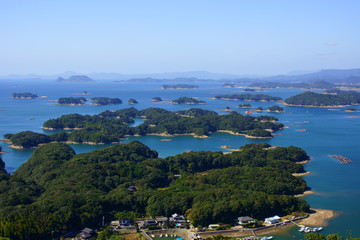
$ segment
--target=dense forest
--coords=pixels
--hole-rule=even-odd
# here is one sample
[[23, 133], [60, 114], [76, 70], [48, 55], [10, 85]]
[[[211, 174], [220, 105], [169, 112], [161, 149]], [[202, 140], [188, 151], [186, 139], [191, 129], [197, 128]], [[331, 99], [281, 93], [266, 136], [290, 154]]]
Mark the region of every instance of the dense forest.
[[101, 97], [92, 97], [94, 98], [89, 99], [95, 103], [93, 104], [100, 105], [109, 105], [118, 104], [122, 104], [122, 100], [118, 98]]
[[27, 92], [23, 92], [25, 93], [14, 93], [12, 94], [12, 98], [19, 99], [29, 99], [38, 98], [38, 95], [36, 94], [31, 93]]
[[323, 106], [340, 106], [345, 105], [360, 104], [360, 93], [353, 91], [340, 91], [338, 90], [329, 94], [325, 94], [310, 92], [304, 92], [294, 96], [290, 97], [285, 100], [285, 103], [289, 105], [308, 106], [322, 107]]
[[[244, 134], [253, 137], [271, 137], [271, 133], [267, 130], [275, 131], [283, 128], [283, 124], [275, 122], [279, 119], [269, 116], [263, 116], [253, 117], [234, 112], [224, 115], [220, 115], [213, 111], [194, 108], [188, 110], [173, 112], [158, 108], [150, 108], [142, 110], [138, 110], [134, 108], [129, 108], [116, 111], [105, 111], [99, 114], [92, 116], [88, 115], [72, 114], [64, 115], [56, 119], [50, 119], [43, 124], [43, 128], [51, 130], [56, 129], [76, 129], [70, 132], [58, 132], [52, 135], [48, 135], [27, 131], [14, 134], [5, 134], [3, 137], [14, 145], [26, 148], [30, 147], [34, 147], [42, 143], [55, 142], [98, 143], [106, 143], [119, 142], [127, 135], [168, 134], [166, 135], [183, 134], [191, 134], [197, 136], [207, 136], [214, 132], [221, 130], [228, 131], [238, 134]], [[145, 122], [135, 127], [131, 127], [127, 124], [134, 122], [133, 117], [140, 117], [145, 119]]]
[[215, 98], [216, 99], [232, 100], [247, 101], [277, 101], [282, 100], [281, 97], [275, 97], [264, 94], [234, 94], [232, 95], [216, 95]]
[[198, 100], [194, 98], [190, 97], [181, 97], [177, 99], [171, 101], [172, 104], [206, 104], [206, 102], [201, 100]]
[[[36, 149], [30, 159], [11, 175], [4, 170], [4, 163], [0, 159], [0, 236], [15, 239], [49, 239], [51, 235], [58, 236], [67, 232], [85, 227], [99, 227], [103, 217], [108, 221], [115, 219], [115, 215], [123, 215], [140, 217], [169, 216], [174, 213], [184, 214], [196, 226], [219, 222], [232, 224], [238, 216], [252, 216], [259, 219], [277, 214], [283, 215], [298, 211], [309, 212], [309, 205], [302, 199], [292, 196], [304, 192], [308, 187], [303, 179], [295, 177], [291, 174], [304, 172], [303, 166], [295, 163], [308, 159], [308, 155], [302, 149], [295, 147], [278, 147], [273, 149], [267, 144], [249, 144], [241, 147], [240, 151], [227, 154], [206, 151], [190, 152], [164, 158], [158, 158], [158, 153], [139, 142], [134, 141], [126, 144], [120, 144], [87, 153], [76, 154], [70, 146], [62, 143], [50, 143]], [[128, 191], [129, 186], [135, 186], [137, 191]]]
[[199, 88], [199, 86], [198, 85], [182, 84], [177, 84], [173, 85], [162, 85], [162, 89], [190, 89]]
[[82, 105], [87, 101], [86, 98], [82, 97], [62, 97], [57, 100], [57, 104], [64, 105]]

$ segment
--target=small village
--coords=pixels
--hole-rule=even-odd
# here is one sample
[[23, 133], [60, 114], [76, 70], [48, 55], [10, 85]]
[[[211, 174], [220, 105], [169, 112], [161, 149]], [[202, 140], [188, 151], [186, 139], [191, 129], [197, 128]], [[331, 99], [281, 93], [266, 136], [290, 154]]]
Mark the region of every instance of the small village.
[[[219, 235], [229, 236], [244, 235], [249, 235], [245, 237], [238, 237], [237, 240], [248, 240], [261, 239], [259, 240], [273, 239], [273, 236], [265, 236], [258, 232], [262, 230], [272, 229], [289, 224], [299, 226], [299, 232], [314, 232], [321, 231], [323, 227], [309, 227], [297, 224], [296, 221], [309, 217], [307, 215], [303, 215], [280, 217], [276, 215], [271, 217], [265, 218], [263, 222], [248, 216], [242, 216], [238, 218], [234, 226], [227, 224], [210, 224], [206, 227], [196, 228], [191, 225], [191, 222], [182, 215], [175, 213], [170, 217], [158, 216], [154, 218], [140, 219], [134, 220], [127, 218], [111, 221], [108, 226], [115, 235], [123, 236], [124, 239], [131, 239], [126, 237], [128, 234], [141, 234], [141, 238], [149, 240], [180, 240], [184, 239], [191, 240], [197, 239], [199, 240]], [[83, 240], [93, 239], [97, 239], [97, 231], [89, 228], [85, 228], [74, 237], [65, 239], [79, 239]]]

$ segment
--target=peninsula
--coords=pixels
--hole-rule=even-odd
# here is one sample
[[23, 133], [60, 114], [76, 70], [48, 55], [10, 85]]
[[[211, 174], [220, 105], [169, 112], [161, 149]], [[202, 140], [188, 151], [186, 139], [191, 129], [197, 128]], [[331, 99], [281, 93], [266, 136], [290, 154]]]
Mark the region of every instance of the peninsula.
[[329, 93], [325, 94], [310, 92], [304, 92], [294, 96], [287, 98], [284, 102], [285, 105], [292, 106], [315, 107], [341, 107], [348, 106], [356, 104], [360, 104], [360, 93], [353, 91], [337, 91], [334, 93]]
[[280, 97], [275, 97], [264, 94], [234, 94], [232, 95], [217, 95], [213, 98], [218, 99], [229, 100], [246, 101], [279, 101], [283, 99]]
[[[100, 226], [99, 219], [115, 219], [121, 215], [134, 220], [142, 216], [164, 216], [169, 217], [175, 213], [185, 215], [193, 226], [198, 227], [220, 222], [225, 224], [234, 225], [237, 218], [243, 216], [252, 216], [256, 221], [274, 215], [285, 216], [293, 213], [304, 214], [310, 211], [310, 206], [305, 200], [293, 196], [302, 193], [308, 189], [306, 181], [291, 174], [304, 172], [303, 166], [295, 163], [308, 159], [308, 155], [302, 149], [294, 147], [278, 147], [270, 150], [261, 145], [251, 144], [241, 147], [239, 151], [228, 154], [206, 151], [190, 152], [159, 159], [158, 153], [140, 142], [134, 141], [126, 144], [121, 144], [86, 153], [77, 154], [70, 146], [62, 143], [50, 143], [36, 149], [30, 158], [11, 175], [6, 172], [4, 163], [0, 158], [0, 203], [0, 228], [1, 236], [13, 239], [50, 239], [74, 230], [90, 226]], [[21, 228], [17, 227], [20, 223], [24, 223]]]

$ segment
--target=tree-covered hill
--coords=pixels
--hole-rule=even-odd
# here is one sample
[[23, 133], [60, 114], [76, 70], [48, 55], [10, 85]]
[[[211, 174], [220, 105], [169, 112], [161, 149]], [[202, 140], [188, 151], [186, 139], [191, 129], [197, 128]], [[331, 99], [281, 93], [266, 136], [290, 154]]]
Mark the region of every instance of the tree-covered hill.
[[331, 106], [340, 106], [356, 104], [360, 104], [360, 93], [353, 91], [337, 91], [330, 94], [323, 94], [311, 92], [304, 92], [294, 96], [290, 97], [285, 100], [285, 103], [289, 105], [306, 106], [322, 107]]
[[264, 94], [233, 94], [231, 95], [216, 95], [215, 98], [216, 99], [232, 100], [245, 101], [278, 101], [283, 99], [281, 97], [277, 97], [271, 96]]
[[[36, 149], [30, 159], [11, 175], [6, 173], [3, 163], [0, 159], [0, 237], [9, 237], [13, 239], [49, 239], [52, 233], [57, 236], [74, 229], [86, 226], [99, 227], [103, 215], [109, 222], [117, 212], [126, 212], [133, 216], [169, 216], [174, 213], [186, 214], [187, 218], [195, 225], [204, 225], [217, 222], [232, 223], [238, 216], [251, 215], [258, 219], [276, 214], [288, 214], [295, 211], [309, 211], [309, 205], [303, 200], [292, 196], [306, 190], [307, 186], [304, 180], [294, 177], [291, 173], [304, 171], [302, 166], [295, 163], [309, 157], [303, 150], [293, 147], [269, 149], [262, 145], [246, 145], [237, 152], [229, 154], [202, 151], [185, 153], [163, 159], [158, 157], [157, 152], [136, 141], [117, 145], [87, 153], [77, 154], [67, 145], [60, 143], [50, 143]], [[129, 186], [135, 186], [138, 191], [128, 191]]]
[[[137, 110], [134, 108], [129, 108], [116, 111], [107, 111], [92, 116], [88, 115], [72, 114], [64, 115], [56, 119], [51, 119], [42, 124], [45, 129], [77, 129], [71, 132], [58, 132], [52, 135], [48, 135], [27, 131], [14, 134], [5, 134], [4, 137], [14, 145], [26, 148], [36, 146], [42, 143], [55, 142], [96, 143], [106, 143], [119, 142], [127, 135], [168, 134], [166, 135], [183, 134], [191, 134], [197, 136], [207, 136], [216, 131], [227, 131], [239, 134], [244, 134], [253, 137], [271, 137], [271, 133], [266, 130], [270, 129], [274, 131], [281, 129], [284, 125], [276, 122], [277, 118], [266, 116], [261, 116], [255, 117], [244, 115], [234, 112], [224, 115], [220, 115], [215, 112], [201, 109], [191, 109], [177, 112], [173, 112], [158, 108], [150, 108], [142, 110]], [[145, 119], [145, 122], [135, 127], [130, 127], [128, 124], [132, 122], [134, 117], [141, 117]]]

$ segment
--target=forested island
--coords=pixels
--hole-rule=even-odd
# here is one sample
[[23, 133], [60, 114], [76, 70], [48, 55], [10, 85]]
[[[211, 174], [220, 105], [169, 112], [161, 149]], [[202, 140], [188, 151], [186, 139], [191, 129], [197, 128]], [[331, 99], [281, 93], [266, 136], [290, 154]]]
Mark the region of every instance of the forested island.
[[84, 105], [87, 100], [86, 98], [82, 97], [62, 97], [58, 99], [57, 102], [58, 105]]
[[261, 82], [253, 83], [249, 85], [250, 87], [265, 88], [294, 88], [313, 89], [331, 89], [335, 87], [335, 84], [329, 82], [323, 81], [313, 81], [315, 82], [307, 83], [304, 82], [300, 83], [293, 83], [273, 82]]
[[172, 104], [206, 104], [206, 102], [201, 100], [198, 100], [192, 97], [181, 97], [177, 99], [171, 101]]
[[279, 101], [283, 99], [280, 97], [275, 97], [264, 94], [234, 94], [232, 95], [217, 95], [213, 98], [218, 99], [229, 100], [248, 101]]
[[135, 99], [132, 98], [128, 100], [128, 104], [138, 104], [138, 101]]
[[[64, 115], [56, 119], [50, 119], [43, 124], [44, 128], [50, 130], [74, 130], [70, 132], [58, 132], [52, 135], [48, 135], [27, 131], [14, 134], [5, 134], [4, 138], [13, 145], [22, 148], [34, 147], [44, 143], [55, 142], [87, 143], [98, 144], [118, 142], [128, 135], [148, 135], [148, 134], [169, 136], [179, 134], [186, 134], [198, 137], [204, 137], [208, 136], [212, 133], [218, 131], [241, 135], [252, 138], [272, 138], [271, 131], [276, 131], [283, 128], [283, 124], [277, 122], [277, 118], [269, 116], [260, 116], [256, 117], [245, 115], [235, 112], [231, 112], [225, 115], [220, 115], [213, 111], [194, 108], [192, 109], [174, 112], [158, 108], [150, 108], [142, 110], [138, 110], [134, 108], [129, 108], [116, 111], [105, 111], [99, 114], [92, 116], [88, 115], [72, 114]], [[135, 127], [130, 127], [128, 124], [133, 122], [135, 117], [145, 118], [145, 122]]]
[[92, 83], [96, 82], [96, 81], [84, 75], [73, 75], [66, 79], [61, 77], [57, 78], [55, 81], [55, 82], [60, 83]]
[[178, 84], [174, 85], [162, 85], [162, 89], [190, 89], [199, 88], [199, 86], [198, 85], [182, 84]]
[[[184, 214], [194, 227], [206, 226], [211, 223], [234, 224], [238, 216], [250, 216], [259, 219], [275, 215], [283, 216], [295, 212], [309, 212], [309, 204], [304, 200], [293, 196], [308, 189], [306, 182], [301, 178], [295, 177], [291, 174], [304, 172], [303, 166], [295, 163], [310, 159], [302, 149], [295, 147], [278, 147], [273, 149], [267, 144], [249, 144], [241, 147], [240, 151], [229, 154], [205, 151], [184, 153], [159, 159], [158, 153], [139, 142], [135, 141], [126, 144], [120, 144], [87, 153], [76, 154], [70, 146], [62, 143], [50, 143], [36, 149], [30, 158], [11, 175], [5, 171], [4, 163], [0, 158], [0, 236], [15, 240], [26, 239], [52, 239], [74, 230], [86, 227], [100, 228], [102, 218], [107, 222], [120, 216], [125, 216], [133, 219], [154, 216], [170, 216], [175, 213]], [[135, 192], [128, 189], [132, 185]]]
[[156, 102], [160, 102], [163, 100], [159, 97], [154, 97], [153, 96], [152, 101]]
[[40, 97], [37, 94], [26, 92], [22, 93], [14, 93], [12, 94], [12, 98], [17, 99], [32, 99]]
[[90, 98], [91, 101], [93, 101], [95, 105], [109, 105], [122, 104], [122, 100], [118, 98], [101, 97], [93, 97], [95, 98]]
[[275, 105], [270, 107], [269, 107], [265, 110], [268, 112], [282, 113], [284, 112], [284, 108], [281, 107], [277, 105]]
[[304, 92], [294, 96], [288, 98], [284, 101], [286, 105], [295, 106], [319, 107], [340, 107], [347, 106], [360, 103], [360, 93], [355, 91], [342, 91], [338, 90], [331, 94], [325, 94], [310, 92]]

